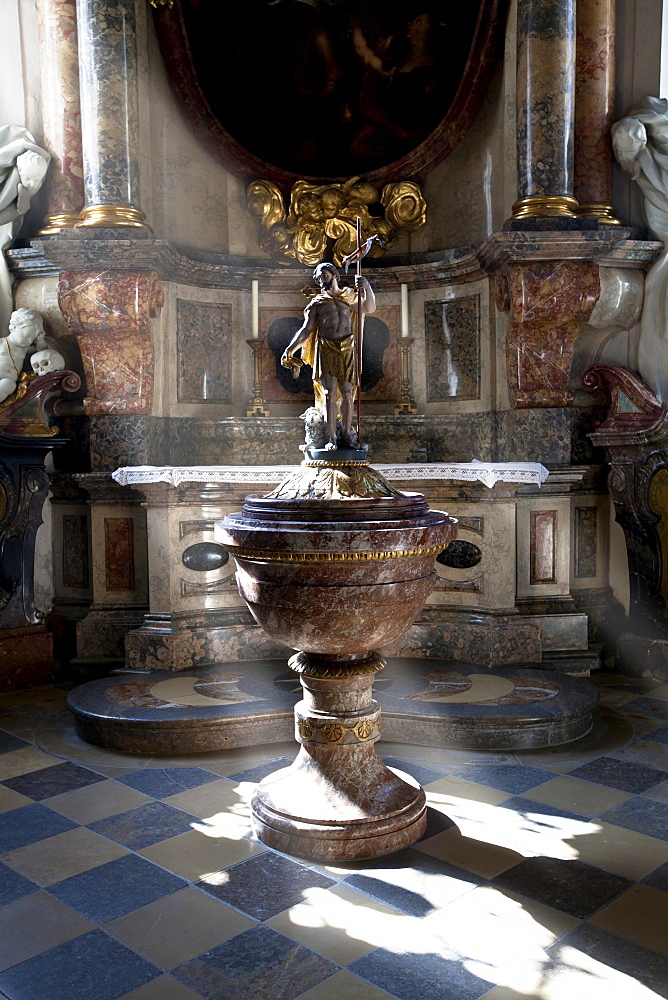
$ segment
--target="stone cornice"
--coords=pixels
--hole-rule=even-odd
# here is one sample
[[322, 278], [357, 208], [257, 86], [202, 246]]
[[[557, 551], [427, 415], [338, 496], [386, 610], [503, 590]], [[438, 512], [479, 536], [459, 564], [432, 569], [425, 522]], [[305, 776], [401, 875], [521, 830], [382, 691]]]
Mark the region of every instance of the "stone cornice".
[[487, 272], [496, 270], [505, 264], [555, 260], [567, 260], [594, 261], [601, 265], [641, 269], [649, 266], [663, 249], [662, 242], [636, 239], [637, 231], [630, 228], [609, 226], [604, 229], [579, 231], [547, 231], [503, 232], [492, 234], [478, 247], [477, 256], [482, 267]]

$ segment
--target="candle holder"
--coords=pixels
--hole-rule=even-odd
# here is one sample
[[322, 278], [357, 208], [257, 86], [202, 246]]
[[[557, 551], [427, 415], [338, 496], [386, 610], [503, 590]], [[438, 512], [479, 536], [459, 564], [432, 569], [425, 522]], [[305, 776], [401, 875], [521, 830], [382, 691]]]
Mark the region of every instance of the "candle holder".
[[411, 346], [414, 342], [414, 338], [401, 336], [400, 341], [402, 356], [402, 377], [400, 393], [394, 409], [395, 414], [400, 414], [404, 413], [413, 414], [417, 414], [418, 410], [416, 402], [411, 392], [409, 355]]
[[261, 351], [263, 343], [262, 339], [258, 338], [252, 338], [246, 341], [253, 351], [254, 372], [252, 396], [248, 399], [246, 412], [246, 416], [269, 416], [269, 408], [261, 393], [262, 387], [262, 358]]

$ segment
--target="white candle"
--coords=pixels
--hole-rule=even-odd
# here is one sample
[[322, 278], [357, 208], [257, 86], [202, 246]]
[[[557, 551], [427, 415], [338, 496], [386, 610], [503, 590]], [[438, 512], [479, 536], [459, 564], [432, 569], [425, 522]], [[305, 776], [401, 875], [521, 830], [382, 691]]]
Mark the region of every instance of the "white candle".
[[410, 337], [409, 322], [408, 288], [408, 284], [401, 284], [401, 337]]
[[258, 280], [252, 280], [252, 322], [251, 335], [253, 339], [258, 339], [259, 335], [259, 284]]

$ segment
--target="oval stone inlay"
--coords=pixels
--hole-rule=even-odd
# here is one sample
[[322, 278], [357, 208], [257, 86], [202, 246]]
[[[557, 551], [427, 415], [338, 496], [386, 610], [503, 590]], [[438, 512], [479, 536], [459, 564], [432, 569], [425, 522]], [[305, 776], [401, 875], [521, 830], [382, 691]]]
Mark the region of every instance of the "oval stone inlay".
[[479, 547], [468, 541], [461, 539], [454, 539], [437, 557], [437, 562], [448, 567], [462, 569], [471, 568], [479, 564], [482, 558], [482, 553]]
[[182, 555], [182, 563], [189, 569], [201, 572], [217, 570], [228, 562], [229, 556], [225, 549], [218, 543], [210, 542], [200, 542], [192, 545], [185, 549]]

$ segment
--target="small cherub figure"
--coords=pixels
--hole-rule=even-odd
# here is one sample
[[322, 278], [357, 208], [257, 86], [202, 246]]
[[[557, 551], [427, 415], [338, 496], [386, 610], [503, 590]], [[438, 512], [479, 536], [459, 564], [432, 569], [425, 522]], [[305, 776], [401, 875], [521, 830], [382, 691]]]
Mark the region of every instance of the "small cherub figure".
[[40, 351], [47, 348], [42, 318], [36, 311], [24, 308], [20, 308], [12, 313], [9, 324], [9, 331], [6, 337], [0, 337], [0, 403], [8, 398], [15, 390], [29, 347], [34, 343]]

